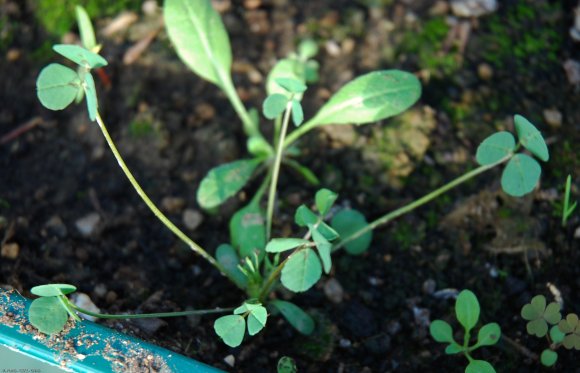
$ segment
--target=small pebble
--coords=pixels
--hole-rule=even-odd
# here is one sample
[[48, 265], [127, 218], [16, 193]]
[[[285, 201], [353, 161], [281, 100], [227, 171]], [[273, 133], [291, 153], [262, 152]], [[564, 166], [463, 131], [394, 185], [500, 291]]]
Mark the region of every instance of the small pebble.
[[451, 0], [451, 8], [454, 15], [460, 17], [478, 17], [495, 12], [498, 8], [497, 0]]
[[324, 292], [327, 298], [333, 303], [338, 304], [343, 301], [344, 293], [343, 289], [339, 282], [334, 278], [329, 278], [324, 285]]
[[54, 215], [45, 223], [45, 227], [49, 234], [62, 238], [66, 237], [68, 233], [68, 231], [64, 223], [60, 217], [56, 215]]
[[170, 214], [172, 214], [181, 213], [186, 204], [186, 203], [185, 199], [178, 197], [174, 197], [168, 196], [170, 197], [164, 197], [161, 202], [161, 209], [166, 212]]
[[197, 105], [196, 104], [195, 112], [199, 118], [203, 121], [208, 121], [214, 118], [214, 117], [216, 113], [215, 108], [211, 105], [207, 103], [201, 103]]
[[[87, 294], [79, 292], [75, 292], [71, 297], [72, 302], [77, 306], [91, 312], [98, 313], [100, 312], [100, 309], [93, 303], [91, 299]], [[79, 316], [90, 321], [94, 321], [98, 318], [80, 313]]]
[[431, 295], [436, 289], [436, 284], [435, 280], [431, 279], [427, 279], [423, 284], [422, 287], [423, 293], [427, 295]]
[[580, 239], [580, 227], [579, 227], [575, 230], [574, 237], [576, 239]]
[[341, 53], [341, 49], [339, 45], [334, 41], [332, 40], [330, 40], [326, 42], [325, 47], [327, 54], [333, 57], [338, 57]]
[[552, 127], [557, 128], [561, 127], [562, 123], [562, 113], [556, 109], [545, 109], [543, 112], [544, 120], [545, 118], [546, 123]]
[[493, 70], [491, 66], [486, 63], [482, 63], [478, 65], [477, 69], [478, 75], [481, 79], [486, 81], [491, 79], [493, 76]]
[[2, 245], [1, 250], [1, 256], [10, 259], [15, 259], [18, 257], [20, 248], [18, 244], [16, 243], [6, 243]]
[[342, 348], [348, 348], [352, 346], [352, 342], [348, 339], [344, 338], [341, 338], [339, 342], [339, 346]]
[[151, 335], [155, 334], [160, 328], [167, 325], [167, 322], [158, 318], [144, 318], [140, 319], [134, 319], [131, 321], [143, 331], [148, 334]]
[[247, 9], [253, 10], [259, 8], [261, 5], [261, 0], [245, 0], [244, 3], [244, 7]]
[[100, 298], [105, 297], [107, 293], [107, 289], [105, 284], [101, 283], [100, 283], [95, 286], [93, 291], [94, 291], [95, 296], [99, 297]]
[[449, 10], [449, 5], [447, 1], [441, 0], [439, 0], [435, 2], [435, 3], [429, 10], [429, 14], [432, 16], [443, 16], [448, 14]]
[[112, 291], [108, 291], [105, 299], [108, 304], [111, 304], [115, 302], [118, 298], [118, 296], [116, 292]]
[[20, 59], [20, 58], [22, 54], [21, 50], [14, 48], [12, 48], [8, 50], [6, 54], [6, 60], [9, 62], [14, 62]]
[[100, 217], [98, 213], [91, 213], [79, 219], [74, 223], [78, 231], [84, 236], [89, 236], [93, 234], [96, 228], [100, 221]]
[[143, 2], [142, 7], [142, 12], [146, 15], [151, 16], [156, 15], [159, 10], [159, 7], [156, 0], [148, 0]]
[[233, 355], [229, 355], [224, 358], [224, 362], [229, 365], [229, 366], [233, 368], [235, 364], [235, 357]]
[[198, 210], [190, 209], [186, 209], [183, 214], [183, 221], [185, 225], [188, 229], [193, 231], [194, 230], [200, 226], [203, 221], [203, 216]]

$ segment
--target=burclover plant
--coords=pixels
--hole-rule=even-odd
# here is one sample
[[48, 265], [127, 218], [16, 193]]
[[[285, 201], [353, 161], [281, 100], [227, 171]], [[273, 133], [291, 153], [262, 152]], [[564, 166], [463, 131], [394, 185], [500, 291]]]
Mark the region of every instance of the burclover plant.
[[456, 318], [463, 328], [463, 342], [459, 343], [455, 341], [453, 330], [450, 324], [442, 320], [434, 320], [430, 326], [430, 333], [437, 342], [445, 343], [449, 344], [444, 351], [448, 354], [455, 354], [462, 353], [468, 360], [468, 364], [465, 370], [466, 373], [493, 373], [496, 371], [491, 364], [484, 360], [476, 360], [470, 354], [479, 347], [495, 345], [501, 337], [501, 327], [496, 323], [489, 323], [482, 326], [477, 333], [477, 339], [475, 343], [471, 345], [472, 336], [479, 319], [480, 313], [480, 306], [477, 298], [474, 293], [469, 290], [463, 290], [459, 294], [456, 300], [455, 309]]
[[546, 298], [542, 295], [536, 295], [529, 304], [524, 305], [521, 311], [521, 317], [527, 321], [526, 328], [528, 334], [541, 338], [545, 337], [548, 341], [549, 347], [543, 350], [540, 356], [540, 360], [543, 365], [548, 367], [553, 366], [557, 362], [558, 356], [556, 350], [562, 346], [567, 349], [571, 349], [580, 350], [580, 324], [578, 316], [574, 313], [570, 313], [562, 319], [561, 306], [558, 302], [552, 302], [546, 305]]
[[[281, 315], [300, 333], [308, 335], [315, 329], [315, 323], [309, 315], [294, 303], [276, 298], [275, 292], [282, 286], [293, 292], [306, 292], [319, 281], [323, 273], [329, 273], [332, 266], [331, 254], [343, 247], [348, 254], [359, 255], [369, 248], [372, 238], [372, 230], [436, 198], [447, 191], [484, 172], [507, 162], [502, 178], [502, 185], [507, 194], [518, 196], [531, 192], [537, 184], [541, 168], [533, 158], [519, 151], [523, 147], [542, 160], [548, 160], [547, 148], [539, 131], [522, 116], [515, 117], [519, 143], [507, 131], [492, 135], [481, 144], [476, 157], [480, 166], [411, 203], [384, 215], [369, 223], [363, 214], [353, 209], [342, 209], [329, 218], [331, 209], [338, 197], [335, 192], [322, 187], [315, 195], [313, 206], [303, 205], [294, 212], [294, 221], [303, 234], [292, 237], [276, 237], [272, 225], [277, 197], [277, 184], [282, 165], [297, 171], [313, 184], [320, 184], [315, 174], [295, 159], [301, 155], [296, 143], [304, 134], [322, 125], [362, 124], [379, 121], [401, 113], [417, 101], [421, 92], [420, 83], [413, 74], [397, 70], [374, 71], [356, 78], [342, 87], [311, 117], [306, 117], [300, 102], [308, 92], [308, 85], [317, 79], [316, 43], [309, 41], [300, 42], [297, 53], [279, 61], [268, 75], [262, 113], [266, 119], [273, 120], [274, 135], [270, 142], [261, 132], [258, 110], [246, 108], [238, 96], [231, 77], [232, 55], [228, 35], [219, 14], [212, 8], [210, 0], [166, 0], [164, 6], [165, 25], [169, 36], [183, 62], [202, 78], [213, 83], [223, 91], [239, 117], [247, 137], [248, 158], [217, 166], [209, 171], [200, 183], [196, 195], [199, 205], [206, 209], [215, 209], [244, 188], [250, 179], [262, 178], [259, 186], [249, 202], [233, 215], [229, 222], [230, 242], [221, 244], [212, 255], [189, 237], [166, 217], [150, 199], [133, 176], [116, 147], [99, 112], [95, 86], [91, 72], [107, 63], [96, 51], [93, 32], [87, 17], [79, 22], [84, 46], [54, 46], [55, 50], [78, 65], [76, 71], [60, 64], [51, 64], [41, 71], [37, 84], [38, 95], [42, 104], [51, 110], [62, 110], [76, 99], [86, 98], [89, 118], [97, 123], [118, 164], [138, 194], [159, 220], [190, 248], [205, 259], [246, 293], [246, 300], [239, 306], [214, 310], [195, 310], [197, 314], [221, 312], [230, 312], [214, 321], [214, 329], [226, 344], [233, 347], [240, 345], [246, 334], [254, 335], [263, 329], [270, 315]], [[50, 303], [50, 307], [35, 307], [31, 315], [32, 324], [49, 333], [58, 332], [66, 315], [76, 319], [75, 312], [96, 316], [71, 304], [66, 297], [71, 285], [52, 285], [61, 291], [47, 302], [45, 294], [38, 293], [41, 306]], [[189, 314], [181, 312], [172, 314], [134, 315], [130, 317], [156, 317]], [[54, 318], [52, 328], [44, 328], [39, 321]], [[99, 315], [95, 317], [128, 317], [124, 315]], [[290, 132], [290, 121], [295, 128]], [[62, 311], [55, 311], [59, 304]]]

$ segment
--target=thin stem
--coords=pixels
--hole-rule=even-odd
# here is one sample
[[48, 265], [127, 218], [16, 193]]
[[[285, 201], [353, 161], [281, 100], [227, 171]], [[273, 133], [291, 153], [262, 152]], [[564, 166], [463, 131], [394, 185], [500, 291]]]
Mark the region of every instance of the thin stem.
[[269, 275], [263, 286], [258, 298], [261, 303], [264, 303], [266, 297], [269, 293], [274, 284], [277, 280], [285, 264], [289, 260], [290, 256], [288, 256], [285, 260], [280, 263]]
[[261, 133], [255, 129], [256, 127], [248, 112], [239, 97], [230, 76], [220, 76], [221, 84], [220, 86], [226, 95], [237, 114], [242, 121], [243, 125], [244, 131], [248, 136], [257, 136], [262, 137]]
[[366, 233], [378, 227], [386, 224], [398, 217], [407, 213], [431, 201], [446, 192], [484, 172], [493, 168], [509, 160], [513, 155], [513, 153], [492, 164], [481, 166], [459, 177], [430, 193], [412, 202], [377, 219], [367, 225], [339, 242], [333, 249], [333, 252], [343, 247], [348, 243], [360, 237]]
[[287, 148], [300, 138], [302, 136], [312, 129], [316, 127], [318, 124], [316, 117], [314, 117], [303, 124], [290, 133], [287, 137], [284, 142], [284, 148]]
[[151, 200], [138, 183], [125, 163], [109, 133], [99, 113], [97, 113], [96, 119], [105, 138], [110, 148], [120, 167], [123, 171], [133, 187], [141, 198], [158, 219], [179, 238], [195, 252], [200, 255], [221, 272], [224, 273], [224, 272], [220, 264], [200, 246], [192, 240], [168, 219], [157, 207]]
[[267, 232], [266, 236], [268, 241], [269, 241], [271, 234], [273, 214], [275, 201], [277, 184], [279, 175], [281, 162], [284, 148], [284, 141], [288, 127], [291, 110], [291, 100], [289, 100], [288, 104], [287, 104], [283, 120], [282, 127], [277, 147], [276, 154], [272, 170], [272, 177], [268, 196], [267, 215], [266, 228]]

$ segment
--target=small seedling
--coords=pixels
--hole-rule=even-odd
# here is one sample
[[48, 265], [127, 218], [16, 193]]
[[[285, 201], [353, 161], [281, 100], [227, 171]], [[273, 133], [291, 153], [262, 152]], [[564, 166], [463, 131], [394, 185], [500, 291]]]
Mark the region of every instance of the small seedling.
[[566, 181], [564, 195], [562, 211], [562, 227], [565, 227], [570, 216], [575, 210], [577, 206], [577, 200], [570, 206], [571, 183], [571, 175], [568, 175]]
[[521, 317], [528, 321], [526, 328], [528, 334], [541, 338], [546, 337], [550, 346], [543, 350], [540, 356], [540, 360], [543, 365], [549, 367], [556, 364], [558, 357], [557, 349], [562, 346], [567, 349], [571, 349], [580, 350], [580, 324], [578, 316], [574, 313], [569, 313], [566, 318], [562, 318], [560, 303], [552, 302], [546, 306], [546, 298], [542, 295], [536, 295], [528, 304], [524, 305], [521, 311]]
[[478, 332], [476, 343], [470, 346], [471, 340], [472, 332], [477, 324], [480, 316], [480, 308], [479, 303], [475, 294], [468, 290], [463, 290], [458, 296], [456, 301], [455, 308], [456, 318], [462, 326], [464, 330], [463, 344], [457, 343], [454, 338], [453, 330], [450, 324], [442, 320], [434, 320], [430, 326], [430, 332], [432, 336], [437, 342], [449, 343], [445, 350], [447, 354], [454, 354], [463, 353], [469, 362], [465, 370], [466, 373], [492, 373], [496, 371], [491, 364], [484, 360], [476, 360], [470, 354], [479, 347], [495, 345], [501, 337], [501, 331], [500, 326], [496, 323], [489, 323], [482, 326]]
[[292, 358], [285, 356], [284, 356], [279, 359], [277, 366], [277, 373], [297, 373], [297, 367], [295, 362]]

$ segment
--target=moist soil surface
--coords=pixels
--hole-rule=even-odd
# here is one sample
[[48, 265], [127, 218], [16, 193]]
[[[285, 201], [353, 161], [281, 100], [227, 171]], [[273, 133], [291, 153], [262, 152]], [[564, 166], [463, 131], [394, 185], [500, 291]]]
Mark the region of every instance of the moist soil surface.
[[[138, 321], [101, 321], [110, 326], [227, 371], [272, 372], [281, 356], [292, 356], [302, 372], [461, 372], [467, 361], [463, 356], [449, 356], [428, 334], [430, 320], [445, 319], [458, 329], [453, 308], [456, 290], [470, 289], [480, 298], [482, 322], [498, 322], [503, 337], [498, 345], [477, 350], [473, 356], [491, 362], [499, 373], [542, 371], [538, 358], [548, 341], [528, 335], [519, 311], [537, 293], [563, 303], [563, 314], [580, 311], [580, 219], [577, 210], [562, 228], [561, 210], [565, 177], [572, 174], [572, 200], [578, 199], [580, 126], [579, 79], [574, 82], [569, 61], [580, 60], [579, 45], [569, 36], [575, 1], [505, 1], [496, 12], [476, 18], [455, 18], [446, 1], [219, 1], [215, 1], [229, 30], [234, 57], [233, 78], [246, 107], [260, 107], [264, 97], [263, 83], [272, 64], [292, 51], [299, 40], [310, 37], [319, 43], [320, 80], [311, 86], [303, 101], [307, 117], [342, 85], [356, 76], [373, 70], [397, 68], [416, 73], [422, 80], [423, 96], [407, 116], [364, 126], [333, 126], [313, 131], [301, 139], [299, 160], [318, 174], [322, 185], [339, 193], [338, 205], [359, 209], [371, 220], [417, 198], [473, 168], [476, 146], [495, 130], [513, 130], [513, 114], [520, 113], [535, 123], [548, 140], [552, 158], [543, 167], [541, 183], [532, 194], [518, 200], [502, 193], [499, 182], [501, 170], [493, 170], [449, 192], [441, 198], [375, 231], [371, 249], [360, 257], [337, 253], [332, 271], [310, 291], [295, 295], [280, 290], [275, 296], [294, 301], [317, 319], [317, 329], [312, 337], [301, 336], [279, 317], [269, 317], [267, 329], [232, 350], [213, 333], [213, 317]], [[120, 170], [95, 123], [89, 122], [84, 103], [56, 113], [46, 110], [37, 101], [34, 80], [45, 63], [63, 61], [50, 51], [50, 43], [75, 40], [75, 29], [65, 36], [49, 34], [39, 21], [34, 2], [6, 1], [0, 3], [2, 35], [0, 70], [0, 233], [0, 286], [30, 296], [30, 287], [46, 283], [71, 283], [84, 293], [104, 312], [165, 312], [189, 309], [238, 306], [245, 296], [207, 263], [184, 246], [147, 209]], [[98, 74], [97, 88], [102, 116], [127, 163], [153, 201], [157, 201], [171, 219], [210, 252], [228, 240], [228, 219], [257, 189], [256, 181], [216, 211], [203, 211], [194, 198], [201, 179], [212, 167], [247, 156], [242, 126], [222, 92], [189, 71], [177, 57], [163, 31], [128, 64], [122, 61], [132, 47], [158, 27], [159, 15], [136, 8], [136, 22], [101, 40], [109, 65]], [[278, 236], [303, 235], [293, 223], [293, 212], [302, 202], [311, 206], [316, 187], [284, 168], [278, 189], [281, 197], [273, 232]], [[578, 351], [560, 349], [557, 370], [578, 373]], [[118, 14], [106, 14], [94, 18], [99, 34]], [[262, 130], [270, 137], [272, 124], [263, 119]]]

